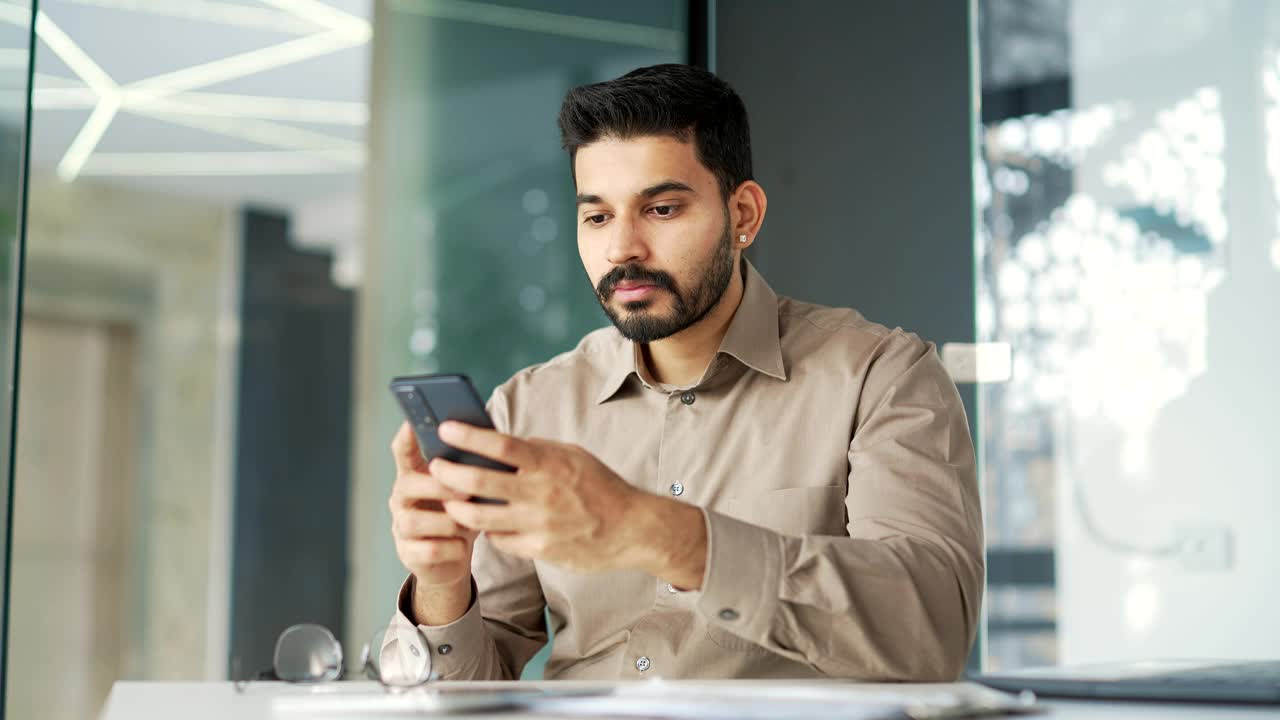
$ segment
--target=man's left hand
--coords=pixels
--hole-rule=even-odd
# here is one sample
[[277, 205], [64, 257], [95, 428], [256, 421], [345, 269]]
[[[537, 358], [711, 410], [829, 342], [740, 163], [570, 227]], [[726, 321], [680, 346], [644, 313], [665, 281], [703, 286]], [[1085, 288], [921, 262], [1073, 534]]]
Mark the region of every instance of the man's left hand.
[[480, 504], [455, 499], [445, 503], [445, 510], [459, 525], [486, 532], [495, 548], [515, 555], [545, 561], [580, 573], [646, 568], [645, 546], [632, 513], [647, 500], [656, 497], [632, 487], [589, 452], [579, 446], [537, 439], [520, 439], [491, 430], [449, 421], [439, 427], [439, 438], [452, 447], [496, 460], [517, 468], [511, 473], [464, 465], [437, 458], [430, 463], [429, 473], [443, 484], [464, 495], [506, 500], [506, 505]]

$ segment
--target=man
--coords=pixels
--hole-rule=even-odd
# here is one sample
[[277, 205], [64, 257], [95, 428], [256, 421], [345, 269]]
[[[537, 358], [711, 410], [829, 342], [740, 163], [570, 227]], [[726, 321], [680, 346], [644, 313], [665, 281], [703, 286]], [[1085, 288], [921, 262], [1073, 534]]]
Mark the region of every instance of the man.
[[[446, 679], [513, 679], [547, 639], [546, 607], [555, 636], [545, 676], [556, 679], [834, 677], [868, 680], [948, 681], [959, 677], [974, 637], [983, 585], [982, 531], [973, 450], [961, 402], [931, 343], [867, 321], [857, 313], [778, 298], [741, 253], [755, 241], [766, 214], [766, 192], [752, 179], [748, 122], [742, 101], [724, 82], [695, 67], [662, 64], [569, 92], [558, 119], [578, 190], [578, 245], [584, 267], [613, 326], [588, 334], [574, 350], [520, 372], [496, 390], [489, 404], [497, 432], [447, 422], [438, 429], [444, 442], [515, 466], [514, 475], [422, 458], [407, 424], [392, 442], [399, 474], [390, 500], [397, 553], [411, 574], [401, 593], [383, 657], [431, 654], [432, 667]], [[506, 506], [466, 502], [472, 495], [504, 499]]]

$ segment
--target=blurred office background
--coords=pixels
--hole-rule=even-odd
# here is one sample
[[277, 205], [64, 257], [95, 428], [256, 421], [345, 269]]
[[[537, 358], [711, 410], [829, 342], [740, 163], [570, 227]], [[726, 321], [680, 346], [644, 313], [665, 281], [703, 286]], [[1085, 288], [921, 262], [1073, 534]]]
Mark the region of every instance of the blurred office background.
[[[571, 347], [584, 332], [604, 324], [577, 259], [569, 166], [560, 148], [554, 116], [567, 89], [657, 62], [693, 62], [716, 70], [742, 93], [751, 114], [757, 175], [772, 199], [754, 261], [781, 293], [859, 310], [940, 344], [978, 344], [980, 383], [961, 382], [979, 450], [989, 542], [987, 616], [972, 665], [991, 668], [1157, 656], [1274, 657], [1280, 622], [1268, 603], [1280, 588], [1280, 531], [1268, 516], [1280, 505], [1280, 452], [1272, 410], [1280, 404], [1280, 110], [1280, 6], [1248, 0], [991, 0], [838, 2], [746, 0], [48, 0], [0, 2], [0, 306], [8, 363], [20, 347], [4, 701], [10, 717], [89, 718], [116, 679], [217, 679], [267, 668], [276, 634], [294, 621], [330, 626], [352, 655], [388, 617], [403, 574], [390, 539], [386, 503], [394, 473], [387, 447], [399, 419], [384, 384], [395, 373], [467, 371], [485, 393], [516, 370]], [[18, 277], [23, 199], [27, 209], [20, 319]]]

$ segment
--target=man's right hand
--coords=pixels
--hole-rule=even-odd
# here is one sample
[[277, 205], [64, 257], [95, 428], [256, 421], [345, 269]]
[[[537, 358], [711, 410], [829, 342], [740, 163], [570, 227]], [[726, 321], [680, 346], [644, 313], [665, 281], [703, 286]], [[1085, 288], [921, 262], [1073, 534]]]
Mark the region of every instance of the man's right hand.
[[443, 509], [443, 501], [467, 499], [440, 483], [429, 474], [412, 429], [407, 422], [401, 426], [392, 443], [391, 450], [396, 463], [397, 475], [389, 503], [392, 518], [391, 529], [399, 559], [415, 578], [414, 609], [417, 623], [428, 625], [448, 624], [466, 612], [471, 600], [471, 563], [473, 543], [478, 533], [458, 525]]

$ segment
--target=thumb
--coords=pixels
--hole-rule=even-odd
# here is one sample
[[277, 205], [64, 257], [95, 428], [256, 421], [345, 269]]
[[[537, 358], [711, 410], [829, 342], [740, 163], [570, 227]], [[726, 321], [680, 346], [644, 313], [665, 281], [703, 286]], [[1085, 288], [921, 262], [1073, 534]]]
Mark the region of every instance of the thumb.
[[404, 421], [397, 432], [392, 444], [392, 453], [398, 471], [407, 472], [427, 473], [427, 463], [422, 454], [417, 438], [408, 421]]

